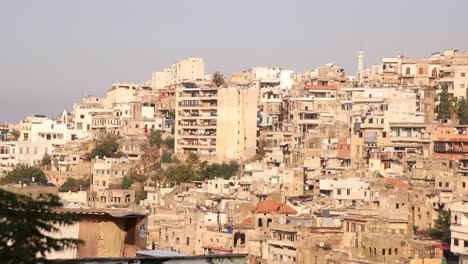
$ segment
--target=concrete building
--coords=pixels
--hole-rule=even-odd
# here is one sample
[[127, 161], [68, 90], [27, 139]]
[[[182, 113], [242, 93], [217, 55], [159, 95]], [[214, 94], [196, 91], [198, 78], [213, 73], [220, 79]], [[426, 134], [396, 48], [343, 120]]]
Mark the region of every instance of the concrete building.
[[[91, 189], [94, 191], [99, 191], [108, 189], [113, 188], [120, 185], [123, 177], [128, 174], [131, 167], [130, 161], [126, 158], [115, 158], [101, 157], [103, 158], [96, 157], [93, 164], [92, 173], [93, 171], [92, 180], [92, 184]], [[106, 199], [102, 199], [102, 202], [106, 202]]]
[[451, 233], [451, 237], [450, 250], [459, 256], [459, 263], [465, 264], [468, 263], [468, 201], [464, 200], [455, 202], [450, 205], [451, 215], [451, 228], [450, 226]]
[[256, 134], [257, 90], [247, 87], [215, 87], [202, 83], [183, 83], [177, 86], [176, 106], [175, 145], [175, 154], [182, 154], [196, 153], [204, 159], [220, 161], [237, 160], [246, 160], [255, 155], [256, 143]]

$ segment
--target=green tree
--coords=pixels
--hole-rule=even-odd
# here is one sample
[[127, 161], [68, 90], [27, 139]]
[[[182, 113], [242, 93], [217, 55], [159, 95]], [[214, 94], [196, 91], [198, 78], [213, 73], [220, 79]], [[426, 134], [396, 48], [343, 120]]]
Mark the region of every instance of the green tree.
[[162, 136], [161, 131], [157, 130], [151, 130], [149, 134], [148, 133], [148, 137], [150, 145], [154, 146], [158, 148], [160, 148], [162, 144], [163, 140], [162, 141]]
[[19, 139], [21, 135], [21, 132], [20, 131], [16, 129], [11, 129], [9, 133], [12, 135], [15, 141]]
[[460, 99], [459, 101], [458, 97], [452, 97], [450, 101], [450, 102], [451, 109], [450, 107], [451, 114], [451, 118], [453, 119], [457, 119], [458, 117], [459, 107]]
[[160, 162], [161, 163], [171, 163], [172, 161], [172, 153], [168, 152], [164, 152], [161, 157]]
[[444, 242], [450, 242], [451, 233], [450, 229], [451, 221], [451, 215], [450, 211], [444, 210], [442, 210], [439, 214], [438, 218], [434, 220], [434, 227], [432, 228], [426, 229], [419, 231], [418, 232], [423, 235], [430, 237], [433, 239], [439, 239], [443, 241]]
[[174, 121], [175, 117], [175, 110], [169, 110], [166, 115], [166, 118], [171, 119], [173, 119]]
[[187, 158], [186, 161], [188, 163], [192, 165], [197, 165], [200, 161], [198, 156], [194, 153], [190, 153]]
[[121, 188], [127, 190], [130, 188], [133, 183], [133, 179], [130, 176], [126, 175], [122, 178]]
[[163, 143], [164, 143], [164, 146], [165, 144], [167, 148], [173, 150], [174, 148], [175, 142], [174, 137], [173, 137], [170, 136], [166, 138]]
[[82, 190], [88, 190], [90, 185], [89, 179], [85, 178], [81, 179], [77, 179], [69, 177], [60, 187], [59, 190], [61, 192], [66, 192], [70, 191], [75, 192]]
[[225, 79], [223, 75], [219, 72], [217, 71], [213, 73], [212, 78], [212, 83], [214, 86], [219, 87], [225, 85]]
[[442, 90], [440, 97], [439, 104], [438, 108], [437, 119], [450, 119], [451, 117], [451, 113], [452, 105], [449, 99], [448, 88], [446, 84], [442, 84], [441, 86]]
[[41, 163], [42, 166], [47, 166], [51, 164], [51, 156], [47, 153], [45, 153], [42, 158]]
[[464, 97], [462, 97], [459, 101], [458, 114], [458, 118], [460, 122], [460, 124], [464, 125], [468, 124], [468, 108], [467, 103]]
[[34, 177], [34, 181], [39, 182], [47, 182], [47, 178], [45, 173], [39, 168], [25, 164], [18, 164], [12, 171], [8, 172], [2, 180], [2, 183], [6, 184], [11, 183], [18, 183], [19, 181], [32, 180]]
[[450, 226], [451, 215], [450, 211], [444, 210], [442, 210], [439, 214], [438, 218], [434, 221], [434, 227], [431, 232], [431, 237], [440, 239], [445, 242], [450, 242], [451, 235]]
[[75, 247], [83, 241], [70, 238], [54, 238], [50, 234], [59, 231], [58, 226], [66, 226], [74, 224], [77, 219], [71, 215], [67, 214], [59, 214], [51, 213], [51, 208], [62, 206], [57, 196], [49, 195], [44, 195], [36, 200], [26, 196], [14, 194], [0, 189], [0, 224], [0, 258], [2, 263], [10, 264], [17, 263], [47, 263], [45, 256], [48, 252], [57, 251]]
[[94, 149], [92, 150], [91, 154], [91, 158], [95, 158], [97, 156], [101, 158], [104, 157], [118, 158], [123, 156], [123, 152], [119, 152], [119, 148], [120, 146], [118, 142], [119, 137], [110, 134], [106, 136], [105, 136], [98, 140], [96, 145]]
[[177, 183], [187, 182], [192, 181], [197, 179], [195, 170], [194, 170], [192, 166], [185, 164], [177, 164], [179, 165], [172, 166], [167, 169], [166, 174], [166, 180], [170, 182]]
[[237, 162], [233, 161], [232, 162], [219, 164], [217, 163], [209, 164], [201, 166], [200, 167], [199, 173], [201, 178], [206, 179], [212, 179], [216, 177], [225, 179], [229, 179], [237, 173], [239, 169], [239, 165]]

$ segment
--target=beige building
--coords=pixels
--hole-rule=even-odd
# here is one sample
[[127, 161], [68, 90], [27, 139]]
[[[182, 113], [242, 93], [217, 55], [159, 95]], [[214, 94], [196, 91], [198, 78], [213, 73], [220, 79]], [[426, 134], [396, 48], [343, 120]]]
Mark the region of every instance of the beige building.
[[151, 83], [154, 89], [162, 89], [169, 85], [176, 84], [183, 82], [192, 81], [201, 81], [205, 79], [205, 64], [203, 58], [195, 58], [191, 57], [182, 59], [174, 63], [171, 68], [166, 68], [161, 71], [153, 72], [152, 77]]
[[175, 150], [176, 154], [184, 154], [195, 153], [205, 159], [219, 162], [238, 159], [245, 160], [256, 154], [256, 136], [257, 90], [249, 87], [215, 87], [205, 83], [183, 83], [177, 86], [176, 99]]
[[121, 183], [123, 177], [128, 174], [131, 167], [130, 161], [126, 158], [106, 158], [98, 157], [93, 164], [93, 170], [92, 189], [93, 191], [104, 190], [117, 186]]
[[158, 89], [160, 89], [172, 84], [172, 68], [166, 68], [161, 71], [157, 72], [153, 72], [152, 76], [152, 80], [151, 80], [153, 88]]

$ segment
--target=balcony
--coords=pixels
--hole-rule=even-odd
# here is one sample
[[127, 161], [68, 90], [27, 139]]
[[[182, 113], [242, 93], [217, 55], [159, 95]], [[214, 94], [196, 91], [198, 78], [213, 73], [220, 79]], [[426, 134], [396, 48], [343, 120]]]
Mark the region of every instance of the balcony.
[[360, 129], [384, 129], [385, 125], [380, 123], [374, 123], [368, 124], [370, 123], [360, 123]]
[[[452, 232], [456, 232], [461, 233], [468, 234], [468, 226], [459, 224], [454, 224], [452, 223], [450, 227], [450, 229]], [[456, 237], [454, 234], [453, 237]]]
[[287, 240], [283, 240], [271, 238], [272, 239], [268, 239], [267, 242], [270, 245], [275, 245], [283, 247], [296, 248], [297, 246], [297, 242]]

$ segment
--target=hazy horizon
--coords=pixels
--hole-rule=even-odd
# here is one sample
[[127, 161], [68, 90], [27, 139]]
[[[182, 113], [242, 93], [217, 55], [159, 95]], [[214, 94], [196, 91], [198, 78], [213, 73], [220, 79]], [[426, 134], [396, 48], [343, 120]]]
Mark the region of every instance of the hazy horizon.
[[299, 72], [332, 62], [344, 67], [347, 75], [354, 75], [357, 65], [356, 52], [362, 48], [366, 53], [365, 66], [380, 63], [381, 58], [402, 54], [414, 58], [419, 58], [451, 48], [467, 51], [468, 29], [464, 20], [468, 2], [454, 1], [450, 7], [443, 9], [440, 1], [403, 1], [383, 2], [367, 0], [358, 2], [350, 1], [317, 2], [307, 1], [282, 2], [270, 1], [171, 1], [162, 3], [154, 1], [83, 1], [74, 2], [56, 1], [4, 1], [0, 9], [0, 33], [2, 37], [0, 52], [1, 89], [0, 102], [0, 123], [18, 121], [31, 114], [44, 114], [52, 117], [71, 107], [86, 94], [102, 96], [113, 83], [119, 81], [142, 82], [150, 79], [152, 72], [169, 66], [178, 59], [186, 57], [204, 57], [207, 75], [217, 70], [226, 75], [258, 66], [278, 66]]

